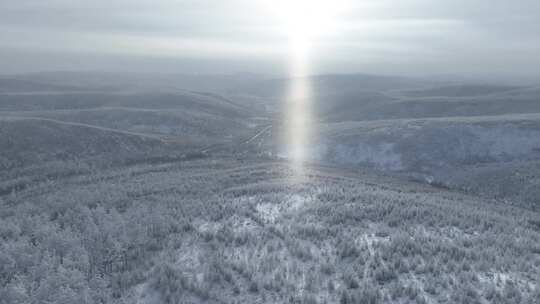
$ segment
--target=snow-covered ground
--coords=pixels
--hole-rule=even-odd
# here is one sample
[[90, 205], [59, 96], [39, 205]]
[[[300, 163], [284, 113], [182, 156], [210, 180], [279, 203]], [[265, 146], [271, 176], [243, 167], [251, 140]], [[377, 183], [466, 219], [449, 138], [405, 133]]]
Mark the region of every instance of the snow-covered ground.
[[[412, 177], [430, 183], [463, 188], [469, 178], [469, 184], [479, 183], [474, 179], [486, 174], [492, 168], [498, 168], [497, 175], [499, 180], [492, 179], [493, 184], [483, 189], [500, 187], [509, 182], [510, 175], [516, 180], [516, 169], [521, 167], [520, 174], [537, 176], [540, 171], [536, 170], [537, 165], [527, 167], [522, 164], [540, 162], [540, 114], [503, 116], [408, 120], [395, 120], [364, 122], [354, 122], [320, 125], [319, 141], [312, 144], [308, 150], [309, 160], [346, 167], [365, 167]], [[534, 188], [527, 185], [535, 182], [535, 178], [522, 178], [523, 188], [530, 196]], [[472, 186], [469, 190], [476, 190]]]
[[437, 168], [484, 163], [540, 159], [540, 116], [515, 116], [508, 120], [500, 116], [498, 121], [480, 118], [461, 120], [457, 119], [405, 120], [340, 124], [325, 127], [320, 134], [321, 140], [310, 149], [314, 159], [339, 164], [364, 164], [387, 170], [398, 171], [403, 170], [421, 172], [428, 172]]

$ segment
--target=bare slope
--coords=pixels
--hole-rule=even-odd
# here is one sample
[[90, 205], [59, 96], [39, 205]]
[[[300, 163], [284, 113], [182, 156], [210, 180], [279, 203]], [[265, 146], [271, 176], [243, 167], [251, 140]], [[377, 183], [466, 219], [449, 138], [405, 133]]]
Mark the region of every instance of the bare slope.
[[4, 172], [9, 169], [18, 169], [30, 166], [43, 164], [50, 161], [68, 162], [73, 161], [82, 161], [86, 159], [94, 159], [102, 164], [115, 161], [125, 161], [137, 158], [148, 157], [155, 153], [165, 153], [164, 143], [158, 136], [116, 130], [77, 123], [73, 123], [37, 118], [1, 118], [0, 123], [0, 166]]

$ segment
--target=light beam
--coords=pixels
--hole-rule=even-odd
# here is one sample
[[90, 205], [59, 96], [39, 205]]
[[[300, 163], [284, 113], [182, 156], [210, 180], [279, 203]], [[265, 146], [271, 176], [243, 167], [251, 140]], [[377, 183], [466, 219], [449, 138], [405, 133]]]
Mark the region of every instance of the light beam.
[[312, 72], [312, 59], [310, 55], [313, 43], [317, 38], [333, 30], [339, 13], [346, 9], [348, 0], [276, 0], [267, 2], [267, 6], [279, 17], [282, 27], [288, 38], [290, 47], [290, 66], [289, 75], [291, 80], [285, 103], [284, 155], [291, 160], [297, 176], [302, 176], [305, 162], [309, 159], [308, 149], [316, 134], [314, 130], [314, 110], [312, 86], [309, 76]]

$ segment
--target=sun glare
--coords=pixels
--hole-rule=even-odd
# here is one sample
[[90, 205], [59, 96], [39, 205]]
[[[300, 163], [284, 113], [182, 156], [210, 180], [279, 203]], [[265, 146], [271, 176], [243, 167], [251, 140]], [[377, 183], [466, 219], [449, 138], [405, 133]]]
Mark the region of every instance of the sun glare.
[[315, 139], [314, 125], [312, 91], [310, 80], [307, 76], [312, 73], [313, 65], [310, 56], [312, 45], [319, 37], [332, 32], [335, 28], [339, 14], [346, 10], [348, 0], [298, 0], [294, 1], [282, 0], [266, 1], [267, 8], [278, 18], [278, 27], [289, 39], [289, 58], [290, 64], [289, 74], [291, 81], [285, 102], [284, 117], [284, 154], [292, 161], [298, 177], [302, 176], [304, 164], [308, 157], [308, 147]]
[[328, 0], [276, 0], [272, 1], [268, 1], [268, 7], [280, 20], [280, 27], [288, 35], [292, 38], [301, 39], [312, 39], [330, 32], [334, 29], [338, 15], [344, 12], [347, 8], [347, 0], [336, 0], [332, 1]]

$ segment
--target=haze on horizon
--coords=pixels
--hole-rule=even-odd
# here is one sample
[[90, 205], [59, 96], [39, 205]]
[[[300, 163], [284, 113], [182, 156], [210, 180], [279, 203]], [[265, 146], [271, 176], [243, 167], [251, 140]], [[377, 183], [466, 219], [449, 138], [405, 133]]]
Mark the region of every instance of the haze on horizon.
[[[290, 63], [290, 28], [279, 18], [287, 15], [285, 2], [235, 0], [223, 1], [201, 0], [134, 1], [122, 0], [85, 2], [61, 0], [5, 0], [0, 3], [0, 70], [3, 74], [58, 70], [95, 70], [133, 72], [225, 73], [248, 72], [271, 74], [287, 74]], [[540, 64], [540, 1], [524, 0], [517, 4], [503, 0], [445, 0], [436, 2], [425, 0], [408, 0], [396, 2], [388, 0], [338, 1], [295, 1], [295, 13], [305, 19], [306, 15], [320, 21], [310, 40], [311, 73], [368, 73], [406, 75], [431, 75], [440, 74], [539, 78], [537, 68]], [[333, 6], [339, 7], [331, 17], [320, 14]]]

